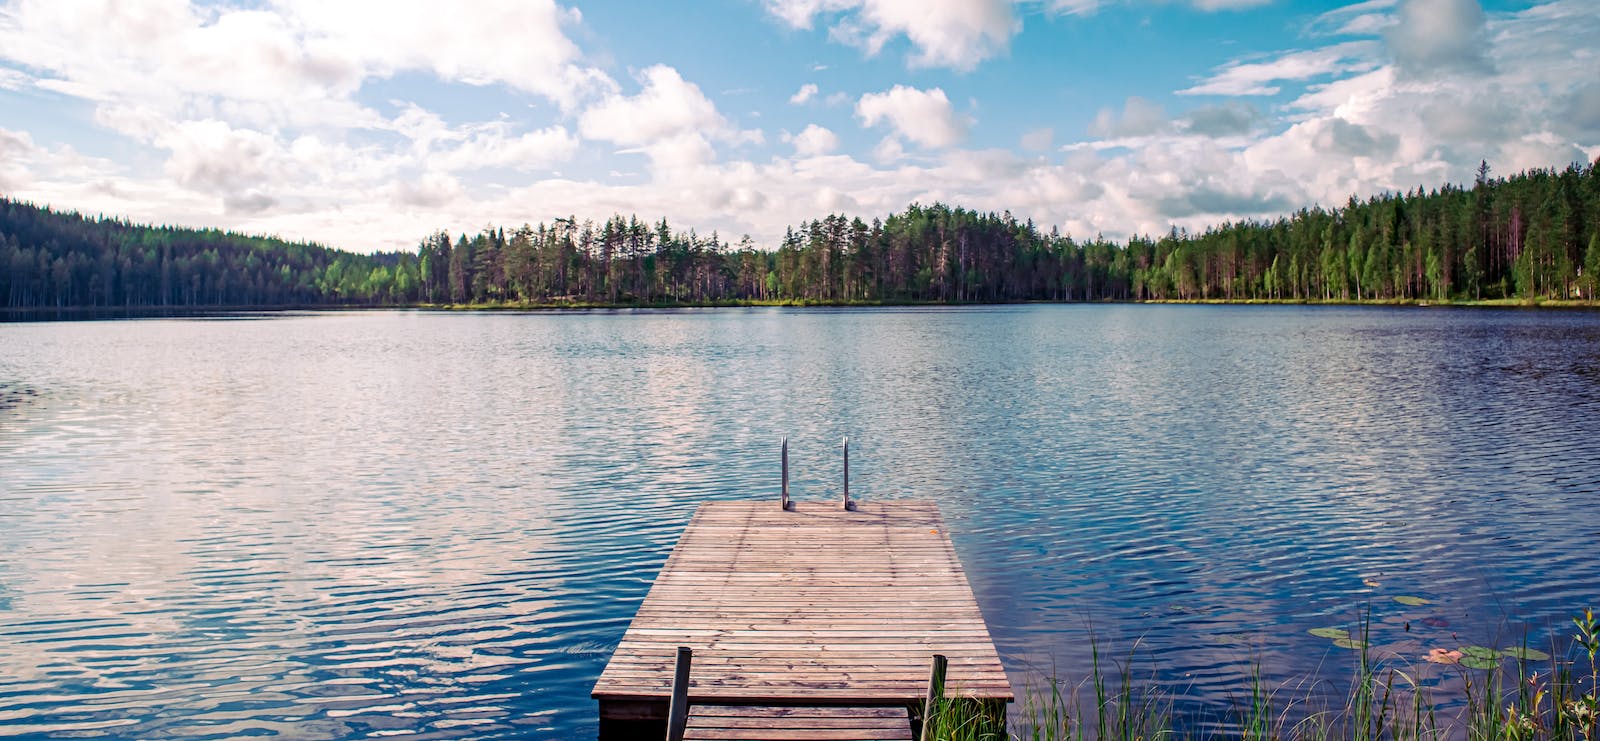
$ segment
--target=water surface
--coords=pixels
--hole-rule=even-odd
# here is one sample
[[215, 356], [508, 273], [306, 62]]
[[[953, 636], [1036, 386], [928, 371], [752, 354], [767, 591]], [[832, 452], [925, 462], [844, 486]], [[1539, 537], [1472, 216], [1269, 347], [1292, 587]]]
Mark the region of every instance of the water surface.
[[[1270, 680], [1347, 675], [1353, 655], [1305, 632], [1371, 615], [1374, 649], [1415, 662], [1434, 645], [1548, 643], [1572, 612], [1600, 596], [1600, 518], [1592, 517], [1600, 475], [1600, 314], [1319, 307], [1024, 306], [987, 308], [462, 314], [389, 312], [0, 325], [0, 735], [217, 738], [276, 734], [288, 738], [588, 738], [596, 732], [590, 688], [695, 506], [704, 500], [777, 496], [777, 439], [789, 435], [796, 497], [835, 497], [840, 436], [852, 437], [852, 493], [863, 498], [931, 498], [940, 504], [1001, 652], [1019, 687], [1035, 669], [1082, 675], [1091, 633], [1117, 653], [1138, 644], [1144, 672], [1179, 696], [1184, 723], [1222, 722], [1257, 658]], [[1434, 671], [1447, 704], [1454, 673]], [[1402, 594], [1433, 601], [1417, 608], [1393, 601]]]

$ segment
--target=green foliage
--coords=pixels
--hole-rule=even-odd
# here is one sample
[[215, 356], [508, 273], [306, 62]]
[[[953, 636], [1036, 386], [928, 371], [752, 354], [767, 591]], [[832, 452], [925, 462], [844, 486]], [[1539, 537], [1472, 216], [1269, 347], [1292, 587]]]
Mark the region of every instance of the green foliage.
[[1137, 644], [1124, 660], [1116, 663], [1115, 675], [1110, 677], [1102, 663], [1099, 643], [1091, 638], [1092, 659], [1089, 676], [1075, 683], [1057, 675], [1037, 678], [1025, 689], [1009, 738], [1021, 741], [1071, 741], [1081, 739], [1120, 739], [1124, 741], [1140, 741], [1173, 738], [1172, 717], [1172, 699], [1153, 687], [1140, 685], [1135, 681], [1133, 670]]
[[[1595, 298], [1600, 272], [1600, 163], [1493, 178], [1482, 168], [1476, 185], [1354, 199], [1338, 210], [1306, 209], [1273, 221], [1224, 223], [1196, 235], [1175, 230], [1159, 237], [1135, 235], [1122, 244], [1040, 231], [1032, 222], [935, 203], [869, 222], [836, 214], [798, 224], [773, 249], [759, 249], [747, 236], [735, 244], [620, 215], [599, 223], [567, 217], [514, 230], [490, 227], [470, 237], [439, 232], [422, 239], [415, 253], [353, 254], [316, 245], [216, 231], [140, 226], [0, 199], [0, 307], [483, 304], [492, 305], [713, 304], [743, 301], [813, 303], [1208, 300], [1375, 301]], [[1579, 250], [1586, 224], [1588, 250]]]
[[134, 225], [121, 220], [87, 217], [0, 198], [0, 308], [77, 307], [139, 308], [193, 306], [254, 306], [366, 304], [406, 299], [392, 291], [396, 273], [411, 263], [409, 256], [396, 254], [357, 255], [314, 244], [212, 230]]
[[1591, 301], [1596, 300], [1597, 292], [1600, 292], [1600, 230], [1597, 230], [1591, 237], [1585, 254], [1581, 272], [1582, 294], [1583, 298]]
[[[1253, 663], [1247, 687], [1240, 686], [1223, 729], [1173, 728], [1174, 698], [1148, 681], [1142, 687], [1133, 681], [1132, 652], [1108, 683], [1098, 646], [1091, 637], [1092, 660], [1088, 676], [1076, 682], [1058, 674], [1031, 677], [1010, 721], [1010, 739], [1025, 740], [1236, 738], [1250, 741], [1407, 740], [1461, 738], [1476, 741], [1595, 739], [1600, 731], [1600, 622], [1589, 609], [1573, 621], [1577, 629], [1571, 640], [1577, 659], [1564, 660], [1525, 646], [1500, 650], [1468, 645], [1459, 653], [1488, 662], [1480, 669], [1466, 669], [1447, 662], [1413, 665], [1401, 656], [1368, 648], [1372, 623], [1366, 615], [1360, 621], [1360, 651], [1354, 655], [1354, 674], [1342, 699], [1336, 695], [1330, 708], [1316, 690], [1328, 686], [1326, 678], [1308, 677], [1282, 685], [1268, 685], [1259, 660]], [[1436, 671], [1457, 674], [1464, 686], [1465, 704], [1445, 715], [1434, 705], [1443, 677], [1428, 675]], [[949, 705], [948, 728], [978, 728], [977, 705]], [[994, 738], [991, 724], [988, 736], [935, 734], [938, 739]], [[1319, 629], [1312, 632], [1326, 638], [1343, 629]], [[1294, 697], [1295, 688], [1306, 688], [1305, 697]]]

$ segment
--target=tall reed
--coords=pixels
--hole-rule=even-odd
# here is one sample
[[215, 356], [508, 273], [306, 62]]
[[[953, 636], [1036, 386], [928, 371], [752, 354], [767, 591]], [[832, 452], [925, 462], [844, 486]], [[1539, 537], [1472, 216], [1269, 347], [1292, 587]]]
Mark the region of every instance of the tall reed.
[[[1076, 682], [1055, 672], [1032, 677], [1009, 719], [980, 704], [953, 698], [938, 705], [933, 741], [1084, 741], [1092, 738], [1131, 741], [1226, 738], [1253, 741], [1416, 741], [1463, 738], [1473, 741], [1600, 741], [1600, 623], [1591, 609], [1576, 618], [1568, 659], [1523, 647], [1498, 650], [1496, 661], [1458, 664], [1396, 661], [1399, 657], [1378, 657], [1370, 647], [1370, 620], [1363, 614], [1351, 680], [1343, 700], [1329, 706], [1314, 690], [1323, 683], [1309, 676], [1291, 686], [1271, 684], [1263, 675], [1260, 659], [1253, 661], [1249, 684], [1237, 695], [1231, 716], [1218, 731], [1176, 727], [1174, 722], [1175, 696], [1158, 688], [1153, 670], [1148, 681], [1136, 681], [1137, 641], [1124, 658], [1105, 666], [1099, 644], [1091, 638], [1090, 673]], [[1430, 671], [1457, 673], [1463, 683], [1465, 703], [1452, 714], [1441, 713], [1432, 695]]]

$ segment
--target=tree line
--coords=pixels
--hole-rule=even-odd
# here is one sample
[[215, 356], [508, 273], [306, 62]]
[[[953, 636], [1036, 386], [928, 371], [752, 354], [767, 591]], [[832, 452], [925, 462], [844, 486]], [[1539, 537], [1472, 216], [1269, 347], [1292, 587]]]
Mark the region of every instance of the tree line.
[[1080, 240], [1005, 213], [981, 212], [935, 203], [870, 221], [834, 214], [792, 226], [777, 245], [758, 248], [747, 235], [735, 243], [621, 215], [597, 222], [569, 217], [517, 228], [488, 227], [471, 236], [440, 231], [423, 239], [416, 251], [358, 254], [309, 243], [84, 216], [0, 198], [0, 292], [5, 308], [476, 304], [697, 304], [746, 301], [859, 302], [957, 302], [1194, 300], [1595, 299], [1600, 274], [1600, 166], [1599, 162], [1559, 170], [1534, 169], [1506, 178], [1492, 177], [1485, 163], [1472, 185], [1350, 199], [1342, 208], [1308, 208], [1275, 220], [1231, 222], [1196, 233]]

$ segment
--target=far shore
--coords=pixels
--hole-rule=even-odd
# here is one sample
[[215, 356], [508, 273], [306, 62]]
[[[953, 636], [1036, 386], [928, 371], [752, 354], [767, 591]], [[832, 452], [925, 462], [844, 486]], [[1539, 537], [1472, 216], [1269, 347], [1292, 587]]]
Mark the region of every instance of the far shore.
[[651, 309], [782, 307], [843, 308], [1038, 305], [1181, 305], [1238, 306], [1261, 305], [1501, 308], [1530, 309], [1600, 309], [1600, 300], [1524, 298], [1426, 300], [1414, 299], [1235, 299], [1179, 299], [1070, 301], [960, 302], [951, 301], [879, 300], [830, 301], [802, 299], [762, 300], [730, 300], [706, 302], [648, 301], [592, 302], [491, 302], [471, 303], [247, 305], [189, 306], [113, 306], [21, 307], [0, 310], [0, 322], [61, 319], [148, 318], [220, 315], [246, 313], [327, 311], [416, 310], [467, 312], [616, 310]]

